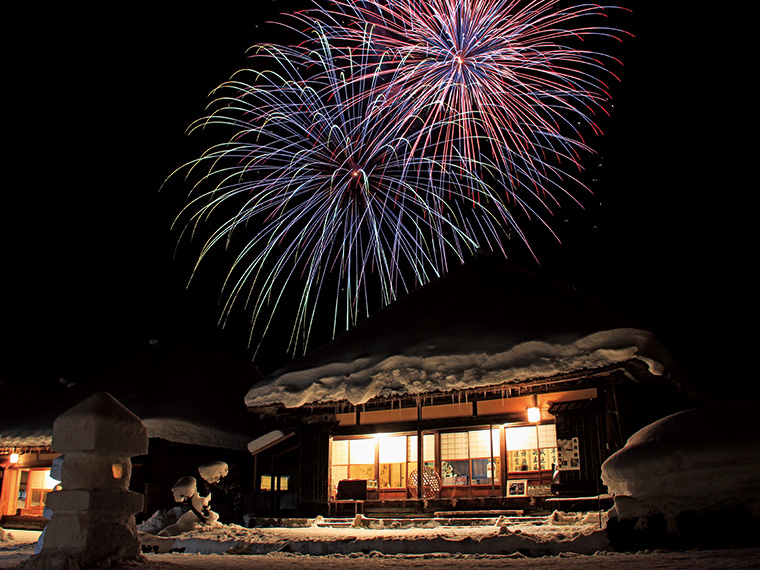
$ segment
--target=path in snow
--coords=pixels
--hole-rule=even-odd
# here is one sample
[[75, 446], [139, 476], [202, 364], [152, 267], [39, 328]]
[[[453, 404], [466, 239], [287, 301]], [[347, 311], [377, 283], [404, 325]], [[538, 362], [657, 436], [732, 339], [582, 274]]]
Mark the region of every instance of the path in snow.
[[[113, 567], [109, 570], [290, 570], [311, 569], [374, 570], [404, 569], [413, 570], [447, 570], [476, 567], [480, 570], [651, 570], [659, 569], [676, 570], [757, 570], [760, 566], [760, 549], [698, 551], [598, 554], [593, 556], [575, 555], [534, 558], [517, 558], [505, 556], [460, 555], [439, 555], [435, 554], [417, 555], [332, 555], [326, 556], [292, 555], [278, 553], [258, 556], [178, 554], [148, 555], [144, 564]], [[6, 565], [0, 559], [0, 568], [12, 568]]]
[[[638, 552], [634, 553], [617, 553], [601, 552], [593, 555], [565, 554], [532, 558], [519, 555], [469, 555], [436, 553], [385, 555], [377, 553], [334, 554], [321, 556], [292, 554], [278, 552], [262, 555], [180, 554], [176, 553], [146, 555], [143, 562], [111, 568], [110, 570], [291, 570], [336, 568], [350, 570], [386, 570], [391, 569], [438, 570], [476, 567], [480, 570], [653, 570], [657, 569], [682, 570], [760, 570], [760, 548], [742, 549]], [[32, 554], [39, 532], [23, 531], [12, 531], [15, 541], [0, 543], [0, 569], [13, 568]]]

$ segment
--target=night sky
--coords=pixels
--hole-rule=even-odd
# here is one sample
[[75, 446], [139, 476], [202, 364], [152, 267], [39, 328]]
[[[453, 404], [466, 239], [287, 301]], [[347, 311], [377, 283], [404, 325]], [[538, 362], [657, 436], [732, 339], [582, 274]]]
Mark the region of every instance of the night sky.
[[[27, 381], [84, 379], [114, 364], [154, 337], [248, 356], [247, 313], [237, 314], [227, 330], [216, 327], [221, 274], [210, 266], [185, 289], [200, 242], [181, 241], [175, 257], [179, 234], [169, 226], [185, 202], [182, 186], [174, 185], [159, 193], [160, 184], [175, 169], [209, 145], [184, 134], [185, 127], [203, 114], [209, 92], [246, 64], [245, 49], [260, 41], [283, 40], [278, 28], [265, 22], [303, 2], [258, 0], [216, 8], [107, 8], [93, 13], [68, 6], [13, 18], [22, 31], [6, 56], [6, 119], [10, 119], [10, 155], [6, 149], [3, 213], [2, 320], [3, 343], [0, 379]], [[510, 256], [524, 267], [585, 291], [653, 330], [690, 376], [701, 385], [746, 386], [750, 375], [749, 338], [740, 339], [742, 323], [754, 313], [748, 252], [754, 249], [744, 234], [743, 197], [751, 187], [735, 148], [742, 129], [742, 110], [730, 92], [735, 86], [730, 48], [706, 49], [704, 34], [713, 17], [679, 9], [688, 2], [636, 2], [620, 2], [635, 11], [622, 21], [635, 38], [627, 39], [620, 50], [622, 83], [613, 87], [613, 118], [601, 122], [607, 136], [590, 142], [602, 155], [587, 161], [595, 195], [579, 197], [587, 209], [567, 208], [551, 222], [563, 241], [555, 244], [540, 227], [525, 227], [541, 264], [516, 245]], [[257, 363], [265, 373], [287, 362], [287, 338], [272, 338]]]

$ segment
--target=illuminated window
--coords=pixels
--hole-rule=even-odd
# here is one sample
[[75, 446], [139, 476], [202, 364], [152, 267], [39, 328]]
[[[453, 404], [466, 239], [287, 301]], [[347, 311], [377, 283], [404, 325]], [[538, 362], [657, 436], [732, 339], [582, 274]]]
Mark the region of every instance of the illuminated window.
[[379, 482], [380, 488], [402, 488], [406, 486], [407, 470], [407, 446], [408, 448], [407, 436], [381, 436], [379, 438]]
[[491, 429], [491, 436], [489, 440], [489, 430], [482, 429], [465, 432], [441, 433], [441, 468], [444, 485], [492, 484], [493, 477], [497, 482], [500, 478], [499, 437], [499, 429]]
[[5, 514], [12, 515], [23, 509], [31, 510], [23, 514], [35, 516], [41, 515], [48, 494], [60, 483], [50, 477], [50, 469], [30, 468], [32, 469], [14, 469], [6, 471], [6, 475], [9, 479], [13, 495], [7, 505]]
[[554, 424], [544, 425], [506, 428], [507, 462], [509, 472], [548, 470], [557, 462], [557, 453], [556, 432]]
[[332, 493], [334, 494], [339, 481], [348, 478], [348, 462], [349, 440], [333, 440], [331, 443], [331, 452], [332, 456], [331, 465], [331, 485]]
[[359, 439], [349, 440], [349, 463], [353, 465], [363, 465], [374, 464], [375, 460], [375, 438], [369, 439]]
[[493, 478], [497, 484], [500, 480], [501, 467], [500, 454], [500, 443], [499, 428], [491, 429], [491, 437], [489, 441], [488, 430], [468, 431], [469, 441], [472, 479], [472, 484], [491, 484]]
[[[423, 459], [425, 466], [434, 466], [435, 460], [435, 438], [434, 434], [423, 434]], [[409, 446], [408, 459], [410, 471], [417, 467], [418, 454], [417, 437], [418, 436], [414, 435], [408, 437]]]
[[373, 482], [375, 486], [375, 454], [376, 438], [366, 438], [332, 440], [331, 446], [331, 489], [334, 496], [339, 481], [345, 479], [363, 479]]
[[359, 439], [349, 440], [349, 456], [348, 479], [358, 479], [375, 480], [375, 448], [376, 442], [374, 437], [370, 439]]
[[282, 476], [274, 477], [270, 475], [262, 475], [260, 481], [260, 491], [269, 491], [276, 490], [273, 487], [273, 483], [279, 481], [279, 491], [287, 491], [289, 482], [289, 476]]
[[[331, 445], [331, 492], [334, 496], [339, 481], [343, 479], [364, 479], [368, 481], [368, 488], [393, 489], [406, 489], [408, 482], [408, 476], [417, 466], [417, 435], [378, 434], [372, 437], [360, 437], [352, 439], [333, 439]], [[435, 467], [435, 436], [431, 434], [424, 434], [423, 448], [425, 466]]]

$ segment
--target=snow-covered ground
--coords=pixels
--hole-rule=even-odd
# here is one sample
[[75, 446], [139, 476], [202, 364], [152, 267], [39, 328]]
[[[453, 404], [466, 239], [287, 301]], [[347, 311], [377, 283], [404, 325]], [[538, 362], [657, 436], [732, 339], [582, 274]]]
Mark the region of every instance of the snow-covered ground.
[[202, 528], [174, 536], [162, 536], [142, 535], [143, 545], [159, 553], [178, 551], [203, 553], [266, 554], [272, 552], [283, 552], [315, 555], [378, 552], [385, 554], [419, 554], [437, 552], [468, 554], [510, 554], [522, 552], [533, 556], [566, 552], [592, 554], [609, 546], [598, 514], [570, 514], [554, 513], [539, 524], [514, 524], [504, 518], [494, 519], [493, 524], [477, 526], [462, 526], [442, 525], [431, 522], [402, 528], [403, 522], [364, 518], [359, 514], [348, 527], [323, 526], [323, 519], [314, 519], [296, 528], [246, 528], [236, 525], [220, 525]]
[[[218, 525], [211, 529], [191, 531], [178, 537], [143, 536], [144, 546], [158, 546], [159, 554], [147, 553], [142, 562], [122, 567], [131, 569], [168, 570], [205, 568], [217, 570], [259, 569], [290, 570], [305, 568], [342, 568], [376, 570], [391, 568], [440, 569], [466, 568], [476, 564], [479, 569], [509, 568], [517, 570], [550, 569], [572, 569], [597, 570], [613, 568], [634, 569], [714, 570], [721, 569], [747, 570], [760, 568], [760, 548], [672, 552], [648, 551], [633, 553], [610, 553], [597, 518], [580, 515], [560, 515], [555, 513], [544, 525], [514, 525], [501, 522], [489, 526], [414, 528], [368, 528], [364, 526], [329, 528], [313, 525], [300, 528], [266, 528], [248, 529], [235, 525]], [[12, 568], [33, 553], [40, 532], [9, 530], [0, 541], [0, 568]]]
[[14, 529], [10, 530], [0, 528], [0, 568], [11, 568], [34, 553], [41, 531], [23, 530], [18, 530]]

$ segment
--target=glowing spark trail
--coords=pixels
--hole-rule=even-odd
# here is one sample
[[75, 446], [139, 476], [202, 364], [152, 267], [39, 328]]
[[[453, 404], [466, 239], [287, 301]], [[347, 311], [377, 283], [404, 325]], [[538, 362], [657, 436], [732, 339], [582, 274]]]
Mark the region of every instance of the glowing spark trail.
[[525, 207], [530, 200], [538, 210], [552, 211], [555, 192], [570, 195], [571, 186], [581, 184], [570, 171], [581, 171], [580, 154], [590, 152], [578, 125], [598, 133], [595, 118], [609, 99], [608, 87], [599, 77], [614, 76], [606, 67], [613, 59], [582, 47], [592, 39], [619, 38], [618, 30], [593, 25], [606, 17], [608, 8], [593, 4], [571, 4], [556, 0], [334, 0], [332, 9], [302, 12], [302, 22], [307, 24], [320, 15], [332, 24], [326, 29], [332, 41], [366, 46], [374, 59], [381, 59], [384, 72], [382, 88], [391, 90], [394, 105], [403, 105], [408, 118], [415, 121], [424, 116], [424, 126], [418, 130], [413, 145], [436, 145], [438, 155], [461, 154], [468, 170], [477, 171], [483, 161], [493, 161], [501, 168], [498, 182], [508, 193], [510, 198]]
[[217, 89], [210, 115], [194, 126], [231, 129], [232, 137], [181, 169], [197, 179], [192, 200], [179, 217], [193, 235], [206, 225], [216, 228], [204, 243], [198, 264], [213, 250], [234, 245], [238, 252], [225, 281], [226, 299], [221, 318], [225, 322], [238, 300], [252, 307], [251, 340], [260, 339], [288, 309], [294, 312], [290, 346], [294, 350], [306, 349], [314, 320], [330, 307], [334, 334], [355, 324], [377, 301], [386, 305], [403, 293], [445, 272], [449, 263], [478, 248], [503, 249], [503, 241], [513, 230], [527, 243], [507, 205], [520, 211], [520, 215], [548, 225], [543, 218], [577, 187], [582, 155], [591, 151], [581, 132], [598, 133], [595, 116], [604, 110], [610, 95], [602, 77], [612, 76], [606, 65], [614, 59], [596, 53], [589, 45], [622, 35], [616, 30], [595, 25], [609, 8], [591, 4], [574, 5], [558, 0], [333, 0], [327, 8], [318, 7], [293, 14], [293, 27], [304, 39], [298, 46], [257, 46], [253, 58], [259, 68], [242, 71]]
[[[295, 316], [290, 345], [293, 350], [306, 347], [318, 307], [331, 304], [335, 330], [350, 326], [367, 313], [378, 283], [381, 304], [443, 273], [452, 255], [459, 260], [478, 247], [501, 248], [501, 239], [514, 224], [506, 208], [483, 183], [465, 169], [455, 153], [440, 157], [417, 130], [431, 125], [404, 115], [405, 129], [400, 132], [398, 110], [388, 99], [389, 93], [379, 85], [380, 75], [370, 73], [366, 55], [356, 60], [350, 50], [331, 47], [321, 35], [306, 47], [259, 46], [253, 60], [267, 65], [268, 71], [243, 70], [217, 89], [212, 113], [194, 126], [195, 130], [217, 125], [232, 130], [230, 141], [212, 148], [183, 169], [196, 180], [193, 199], [179, 216], [193, 235], [208, 223], [216, 228], [204, 243], [198, 264], [212, 251], [244, 238], [224, 286], [228, 294], [222, 317], [224, 322], [238, 299], [252, 304], [252, 336], [270, 329], [274, 317], [293, 309]], [[297, 307], [292, 307], [287, 293], [292, 287], [298, 291]], [[338, 314], [345, 314], [345, 322], [338, 326]]]

